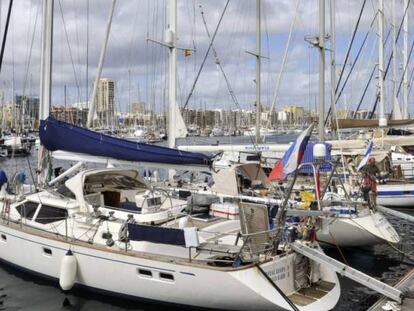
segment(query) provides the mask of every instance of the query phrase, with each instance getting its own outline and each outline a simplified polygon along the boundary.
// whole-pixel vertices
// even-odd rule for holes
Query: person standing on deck
[[[372,203],[372,207],[376,205],[377,187],[377,179],[380,173],[380,171],[377,165],[376,166],[376,161],[374,157],[370,157],[367,164],[363,167],[363,184],[368,191],[364,191],[365,195],[366,193],[366,197],[364,196],[365,200],[371,203]],[[369,189],[370,191],[370,195],[368,195],[369,193]]]

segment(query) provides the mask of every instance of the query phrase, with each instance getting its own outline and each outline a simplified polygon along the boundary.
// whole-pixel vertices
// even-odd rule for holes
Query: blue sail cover
[[[39,130],[40,141],[43,146],[50,151],[55,151],[59,150],[102,157],[108,157],[120,160],[143,162],[162,163],[180,165],[203,165],[210,166],[213,158],[201,153],[197,153],[182,151],[165,147],[146,144],[113,137],[71,124],[49,117],[45,120],[41,120]]]

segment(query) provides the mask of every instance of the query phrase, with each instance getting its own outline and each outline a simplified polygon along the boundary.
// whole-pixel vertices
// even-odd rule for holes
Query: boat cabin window
[[[32,219],[39,204],[40,203],[29,202],[25,202],[25,203],[20,205],[16,207],[17,212],[24,218],[32,220],[30,219]]]
[[[148,207],[159,206],[160,206],[162,202],[161,201],[161,197],[154,197],[152,198],[147,198],[147,203]]]
[[[160,272],[159,275],[160,278],[166,280],[170,281],[174,281],[174,276],[172,274],[168,273]]]
[[[139,274],[146,277],[152,277],[152,271],[144,269],[137,269],[138,274]]]
[[[42,224],[47,224],[58,221],[64,220],[68,217],[68,213],[66,209],[62,209],[55,207],[46,205],[42,205],[36,218],[35,221]]]

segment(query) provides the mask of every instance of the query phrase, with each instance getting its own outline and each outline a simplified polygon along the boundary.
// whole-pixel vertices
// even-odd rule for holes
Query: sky
[[[116,109],[125,113],[130,101],[145,101],[148,107],[160,111],[165,110],[167,99],[168,49],[147,40],[149,38],[160,41],[164,40],[168,0],[117,0],[102,77],[112,78],[116,83]],[[271,103],[297,1],[298,5],[298,17],[293,29],[292,39],[276,105],[276,110],[285,105],[300,105],[314,110],[318,101],[318,69],[319,51],[304,40],[305,36],[314,36],[318,34],[318,0],[262,0],[262,66],[261,70],[262,90],[262,104],[267,106]],[[187,108],[254,109],[255,95],[255,58],[245,51],[255,52],[256,36],[256,0],[231,0],[224,14],[213,45],[225,73],[237,99],[232,100],[224,78],[216,63],[213,52],[208,55]],[[89,98],[94,80],[108,16],[112,0],[55,0],[54,28],[52,104],[59,105],[65,102],[64,91],[66,85],[66,103],[84,102]],[[17,0],[14,4],[2,69],[0,73],[0,86],[7,101],[15,94],[38,95],[39,91],[41,8],[41,0]],[[181,107],[185,103],[210,43],[205,27],[213,34],[226,4],[227,0],[178,0],[178,47],[196,49],[192,56],[185,57],[183,51],[178,51],[178,102]],[[353,110],[359,102],[370,74],[378,60],[377,47],[376,22],[371,26],[377,7],[377,0],[368,0],[351,54],[351,62],[344,68],[344,77],[349,72],[350,66],[354,61],[365,34],[369,32],[366,44],[350,78],[338,102],[339,109]],[[336,77],[340,74],[346,51],[362,5],[362,0],[337,0],[336,29]],[[375,78],[368,88],[362,107],[369,109],[375,101],[376,82]],[[402,35],[397,44],[397,80],[401,79],[402,67]],[[385,32],[389,32],[392,21],[391,1],[385,1]],[[391,107],[392,82],[391,72],[386,84],[386,107]],[[1,33],[3,33],[8,1],[0,1]],[[330,58],[328,49],[326,72],[326,107],[329,103],[329,70]],[[397,0],[397,25],[401,22],[403,11],[402,0]],[[390,38],[385,45],[385,60],[389,58],[392,49]],[[329,5],[330,1],[326,1],[326,28],[329,35]],[[414,4],[408,11],[414,21]],[[409,36],[409,45],[413,43],[414,36],[412,32]],[[413,72],[413,60],[408,71]],[[328,41],[326,45],[329,50],[332,42]],[[414,102],[413,91],[409,101]]]

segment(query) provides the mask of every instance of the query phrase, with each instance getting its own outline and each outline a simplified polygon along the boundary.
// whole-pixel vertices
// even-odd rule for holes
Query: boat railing
[[[278,230],[273,229],[269,230],[251,233],[245,234],[240,233],[239,238],[243,241],[242,245],[240,249],[239,256],[242,260],[247,261],[251,261],[255,262],[261,260],[261,256],[276,254],[278,243]]]

